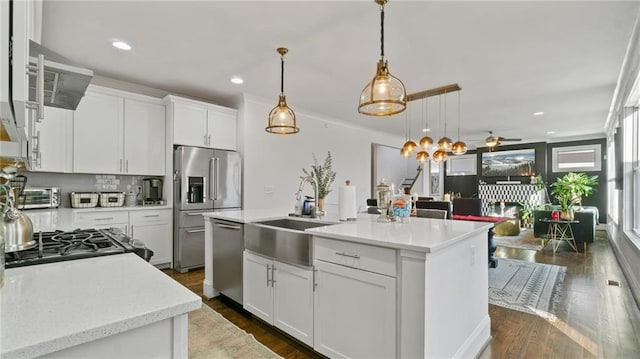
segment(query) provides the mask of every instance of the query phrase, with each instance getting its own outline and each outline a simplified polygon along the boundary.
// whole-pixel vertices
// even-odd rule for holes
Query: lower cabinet
[[[243,300],[245,309],[268,323],[273,325],[309,346],[313,346],[314,313],[313,306],[313,271],[290,265],[245,251],[243,257],[243,291],[244,295]]]
[[[131,211],[129,215],[130,235],[133,239],[141,240],[145,244],[147,248],[151,249],[154,253],[150,260],[151,264],[158,266],[170,267],[173,255],[172,238],[172,209],[164,209],[162,210],[147,210]]]

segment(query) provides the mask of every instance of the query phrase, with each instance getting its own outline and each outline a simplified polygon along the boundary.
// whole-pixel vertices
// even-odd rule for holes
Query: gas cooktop
[[[5,267],[8,268],[85,258],[107,255],[117,254],[134,251],[130,238],[116,229],[77,229],[69,232],[59,231],[34,233],[34,239],[37,244],[31,248],[5,254]]]

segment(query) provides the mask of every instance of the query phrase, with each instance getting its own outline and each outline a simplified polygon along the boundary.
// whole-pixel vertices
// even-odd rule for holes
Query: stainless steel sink
[[[311,245],[311,235],[304,232],[304,229],[330,225],[334,223],[307,221],[286,218],[256,222],[245,225],[245,237],[244,235],[245,248],[259,254],[267,256],[289,264],[308,266],[312,266]]]

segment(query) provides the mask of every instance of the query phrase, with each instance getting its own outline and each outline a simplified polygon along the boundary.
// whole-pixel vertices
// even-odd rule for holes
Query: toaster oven
[[[26,186],[23,190],[21,195],[18,197],[17,206],[20,209],[31,209],[54,208],[58,208],[60,205],[60,201],[61,195],[59,187],[38,187]]]

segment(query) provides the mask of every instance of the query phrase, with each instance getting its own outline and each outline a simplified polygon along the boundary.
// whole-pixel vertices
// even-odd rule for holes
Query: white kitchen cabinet
[[[395,274],[395,251],[390,249],[319,238],[315,238],[315,256],[314,267],[316,271],[314,299],[314,350],[333,358],[370,358],[374,357],[387,358],[396,357],[396,278],[388,274]]]
[[[313,271],[290,265],[245,251],[243,259],[243,305],[245,309],[268,323],[273,325],[309,346],[313,346]]]
[[[169,112],[169,122],[168,126],[173,132],[173,144],[231,150],[237,150],[236,138],[237,134],[237,110],[223,107],[203,102],[178,97],[170,95],[165,98],[165,102],[168,104]]]
[[[36,125],[36,129],[38,150],[37,159],[32,166],[31,171],[39,172],[71,172],[73,164],[73,111],[51,107],[45,107],[44,116],[44,120]]]
[[[124,157],[125,165],[124,172],[128,174],[143,175],[163,175],[165,171],[165,108],[162,104],[126,98],[124,100]]]
[[[142,210],[130,211],[129,215],[130,231],[130,236],[134,239],[141,240],[145,244],[147,248],[151,249],[154,253],[150,260],[151,264],[161,267],[171,267],[173,253],[172,238],[172,209],[161,209],[159,210]]]
[[[73,171],[81,173],[148,175],[165,175],[165,114],[164,107],[160,101],[146,96],[93,86],[86,94],[75,113],[74,120],[74,144]]]
[[[95,173],[114,174],[123,172],[123,158],[122,154],[123,144],[123,101],[121,97],[104,93],[87,91],[74,114],[74,141],[73,171],[80,173]]]
[[[95,210],[75,212],[73,216],[73,223],[77,223],[79,228],[93,228],[97,229],[112,228],[120,229],[125,234],[129,235],[129,215],[128,211],[106,211],[97,209]]]

